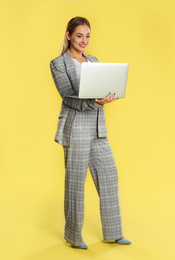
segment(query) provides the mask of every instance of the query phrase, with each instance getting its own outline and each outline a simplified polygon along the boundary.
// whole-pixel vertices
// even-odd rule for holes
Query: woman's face
[[[67,30],[66,35],[68,40],[70,40],[70,48],[72,48],[76,50],[78,52],[83,52],[86,48],[88,45],[90,41],[90,28],[86,25],[80,25],[76,27],[74,32],[70,36],[68,31]]]

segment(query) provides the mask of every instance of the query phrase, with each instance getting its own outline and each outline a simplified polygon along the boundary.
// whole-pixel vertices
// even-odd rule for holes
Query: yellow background
[[[26,1],[22,0],[1,1],[0,7],[1,37],[1,83],[0,106],[1,116],[0,139],[0,210],[0,252],[2,260],[33,260],[76,259],[98,259],[102,260],[111,259],[150,259],[173,259],[175,255],[174,251],[175,231],[174,180],[175,166],[174,162],[175,132],[174,112],[175,84],[174,74],[175,68],[175,19],[174,12],[175,8],[173,0],[162,1],[156,0],[139,1],[139,0],[108,1],[90,0],[85,1],[37,0]],[[91,23],[91,41],[85,52],[95,56],[102,62],[129,62],[129,70],[126,97],[105,106],[108,133],[119,173],[119,187],[124,236],[133,242],[130,246],[103,243],[98,197],[89,170],[87,177],[85,195],[85,218],[83,230],[83,238],[89,247],[87,251],[73,249],[63,240],[64,224],[63,202],[64,198],[64,163],[62,146],[54,142],[58,116],[61,105],[61,99],[54,84],[49,67],[50,60],[58,56],[68,21],[75,16],[85,16]]]

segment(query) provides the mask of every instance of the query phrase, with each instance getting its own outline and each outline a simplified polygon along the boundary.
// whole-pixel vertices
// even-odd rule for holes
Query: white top
[[[74,62],[76,69],[78,80],[80,83],[80,79],[81,69],[82,64],[76,60],[77,59],[72,58]],[[92,62],[90,61],[87,59],[88,62]]]

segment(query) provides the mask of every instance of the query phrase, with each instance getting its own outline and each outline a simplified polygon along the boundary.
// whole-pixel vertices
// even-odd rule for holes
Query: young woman
[[[118,181],[118,172],[107,136],[104,108],[104,104],[110,103],[118,99],[114,95],[109,93],[104,99],[79,99],[78,96],[81,67],[82,62],[99,62],[97,57],[83,53],[90,41],[90,34],[91,28],[87,19],[82,17],[74,17],[68,22],[61,50],[60,55],[52,60],[50,63],[51,72],[57,89],[62,99],[62,105],[54,141],[63,145],[65,162],[65,196],[64,200],[65,228],[64,238],[68,242],[75,248],[86,249],[88,248],[84,242],[81,234],[82,230],[84,215],[84,187],[87,170],[89,166],[100,200],[100,209],[104,240],[113,240],[119,244],[131,244],[131,242],[123,237],[119,200]]]

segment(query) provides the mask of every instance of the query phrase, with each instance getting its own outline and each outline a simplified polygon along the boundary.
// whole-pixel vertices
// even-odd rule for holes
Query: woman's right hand
[[[106,97],[102,99],[95,99],[95,102],[101,105],[103,105],[107,103],[110,103],[120,98],[117,98],[119,97],[114,98],[115,94],[114,92],[111,96],[111,93],[108,93]]]

